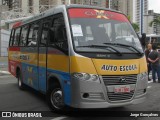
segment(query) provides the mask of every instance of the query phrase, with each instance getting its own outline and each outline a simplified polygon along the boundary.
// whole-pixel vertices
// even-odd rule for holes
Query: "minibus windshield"
[[[105,46],[103,45],[109,46],[109,45],[114,47],[119,51],[122,53],[133,53],[137,52],[134,50],[141,52],[143,51],[140,43],[139,39],[134,31],[127,18],[122,14],[114,12],[108,11],[99,10],[91,9],[70,9],[69,12],[70,18],[71,28],[73,39],[73,44],[76,51],[85,51],[94,52],[98,51],[105,52],[111,52],[104,48],[103,50],[98,48],[99,47],[92,47],[90,46],[98,45]],[[75,14],[76,11],[79,14]],[[130,48],[125,46],[131,46]],[[87,46],[89,47],[87,49],[86,45]],[[134,49],[131,48],[136,48]]]

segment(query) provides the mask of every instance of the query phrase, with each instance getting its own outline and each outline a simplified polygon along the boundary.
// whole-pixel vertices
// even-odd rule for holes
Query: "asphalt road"
[[[159,120],[160,118],[112,118],[108,118],[106,114],[105,115],[106,111],[113,111],[113,115],[115,111],[160,111],[160,83],[149,83],[147,98],[145,102],[137,105],[131,105],[120,108],[99,109],[89,110],[72,110],[69,114],[64,113],[58,114],[50,112],[50,110],[47,105],[45,100],[45,96],[33,90],[28,88],[27,90],[23,91],[19,90],[16,79],[10,75],[5,74],[1,74],[0,77],[0,111],[49,111],[48,114],[52,114],[52,117],[42,118],[38,118],[38,120],[65,120],[83,120],[81,119],[90,120],[106,120],[106,118],[109,120],[117,120],[121,119],[126,120]],[[11,118],[16,120],[18,119],[16,118]]]

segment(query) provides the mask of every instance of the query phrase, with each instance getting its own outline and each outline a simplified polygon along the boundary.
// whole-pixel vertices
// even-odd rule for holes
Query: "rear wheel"
[[[22,81],[22,76],[20,71],[18,71],[17,76],[18,85],[19,89],[24,90],[25,88],[25,87]]]
[[[48,90],[47,97],[47,101],[49,105],[49,107],[50,107],[52,111],[57,112],[61,112],[65,110],[65,108],[64,99],[62,98],[64,98],[62,90],[60,86],[61,85],[56,84],[54,85]]]

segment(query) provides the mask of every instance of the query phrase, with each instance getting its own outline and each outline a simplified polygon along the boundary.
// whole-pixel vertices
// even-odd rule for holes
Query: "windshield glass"
[[[69,15],[71,23],[71,28],[73,39],[73,44],[76,51],[85,51],[94,52],[98,51],[102,52],[102,51],[106,52],[108,50],[104,48],[106,47],[101,48],[101,49],[97,47],[91,47],[94,45],[111,45],[116,48],[120,50],[122,52],[132,52],[135,50],[130,50],[127,48],[118,44],[122,44],[132,46],[139,50],[139,51],[143,51],[141,45],[137,36],[130,24],[127,18],[122,14],[114,12],[101,10],[91,9],[83,9],[71,8],[73,9],[69,9]],[[112,44],[106,44],[109,43],[113,43],[113,45]],[[118,45],[114,46],[116,43]]]

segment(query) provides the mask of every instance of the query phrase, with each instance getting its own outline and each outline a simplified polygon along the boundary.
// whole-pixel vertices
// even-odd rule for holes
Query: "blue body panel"
[[[46,71],[47,73],[46,68],[42,67],[39,67],[39,90],[45,93],[46,93],[47,88],[46,87],[47,80],[46,82],[47,79],[46,76]]]
[[[41,91],[45,93],[47,92],[46,83],[47,85],[46,72],[46,68],[42,67],[38,67],[36,66],[23,63],[22,64],[22,70],[24,74],[23,75],[23,80],[24,84],[25,84],[35,89],[36,90]],[[47,69],[47,74],[48,76],[52,74],[58,77],[62,86],[63,91],[64,95],[64,101],[66,105],[70,105],[71,103],[71,81],[70,83],[71,78],[69,73],[64,72],[51,69]]]
[[[23,80],[24,84],[25,84],[37,90],[38,90],[38,81],[39,83],[38,78],[38,67],[36,66],[24,63],[22,63],[23,78]]]

